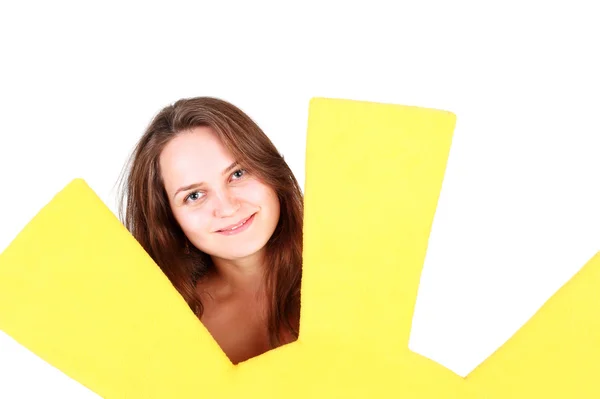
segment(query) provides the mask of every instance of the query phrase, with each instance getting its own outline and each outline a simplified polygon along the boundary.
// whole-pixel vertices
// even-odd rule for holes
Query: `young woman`
[[[291,170],[267,136],[246,114],[232,104],[216,98],[200,97],[180,100],[164,108],[156,115],[135,147],[123,182],[120,214],[124,224],[163,271],[230,359],[235,364],[297,339],[299,326],[300,293],[302,250],[303,203],[301,190]]]

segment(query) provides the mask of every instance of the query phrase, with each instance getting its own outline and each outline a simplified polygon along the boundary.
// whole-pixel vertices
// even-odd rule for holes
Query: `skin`
[[[215,265],[214,272],[199,282],[197,288],[204,303],[204,312],[201,321],[234,364],[258,355],[269,349],[266,322],[266,301],[263,278],[265,245],[273,234],[280,216],[280,206],[276,193],[269,187],[235,164],[235,160],[225,148],[211,129],[207,127],[199,127],[178,135],[165,146],[159,160],[163,180],[173,214],[183,231],[194,246],[211,256]],[[245,230],[233,235],[223,235],[219,230],[237,224],[254,214],[252,221]]]

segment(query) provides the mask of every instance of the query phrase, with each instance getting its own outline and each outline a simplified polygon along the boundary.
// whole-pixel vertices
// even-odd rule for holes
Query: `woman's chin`
[[[249,260],[253,258],[258,258],[264,250],[264,246],[255,246],[253,247],[249,246],[245,248],[237,248],[233,251],[228,251],[223,254],[222,258],[232,261]]]

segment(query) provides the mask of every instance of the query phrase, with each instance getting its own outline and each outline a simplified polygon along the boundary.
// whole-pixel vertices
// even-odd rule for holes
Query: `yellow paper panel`
[[[302,336],[304,340],[349,340],[348,344],[358,341],[384,356],[406,351],[416,296],[432,223],[441,187],[456,117],[449,112],[394,105],[322,99],[314,99],[311,104],[306,165],[305,262],[303,280]]]
[[[589,261],[587,265],[553,296],[546,303],[513,337],[467,377],[468,381],[489,393],[489,398],[572,398],[585,399],[600,398],[600,385],[597,380],[600,375],[600,252]]]
[[[66,187],[31,221],[0,257],[0,328],[43,359],[99,394],[108,397],[169,397],[174,388],[183,392],[195,392],[198,372],[211,381],[215,374],[222,375],[231,365],[170,283],[155,264],[84,181],[77,179]]]

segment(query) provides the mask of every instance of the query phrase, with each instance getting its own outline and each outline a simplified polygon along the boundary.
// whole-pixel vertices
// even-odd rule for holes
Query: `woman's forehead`
[[[164,147],[160,159],[161,169],[165,183],[172,180],[174,184],[192,184],[217,177],[234,162],[233,156],[223,145],[214,133],[206,128],[179,134]]]

